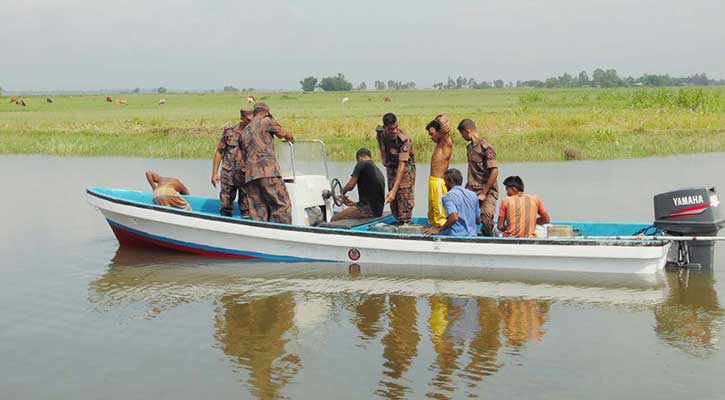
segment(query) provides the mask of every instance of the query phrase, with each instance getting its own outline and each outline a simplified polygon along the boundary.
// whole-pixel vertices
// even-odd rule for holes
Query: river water
[[[62,158],[39,156],[1,156],[0,183],[4,190],[0,212],[0,304],[0,399],[55,399],[344,398],[348,399],[491,398],[559,399],[570,398],[712,399],[725,397],[725,354],[722,349],[723,295],[725,288],[725,246],[719,243],[713,271],[673,271],[650,278],[519,273],[466,275],[456,270],[363,266],[359,272],[337,264],[279,264],[219,261],[168,253],[121,249],[101,215],[84,201],[85,185],[145,189],[143,172],[148,169],[184,180],[194,194],[215,195],[209,183],[210,160],[163,160],[112,158]],[[555,220],[652,221],[652,195],[681,187],[715,185],[725,191],[725,153],[636,160],[501,165],[501,176],[521,175],[529,192],[539,195]],[[425,215],[427,165],[419,165],[416,214]],[[336,162],[329,170],[337,177],[346,178],[353,164]]]

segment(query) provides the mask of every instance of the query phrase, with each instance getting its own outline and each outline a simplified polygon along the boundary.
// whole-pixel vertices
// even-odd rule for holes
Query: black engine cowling
[[[654,226],[664,231],[667,235],[676,236],[716,236],[725,224],[725,220],[719,198],[714,187],[700,188],[683,189],[660,194],[654,196],[654,211],[655,217]],[[680,257],[677,261],[681,264],[698,265],[702,267],[712,267],[715,241],[684,241],[679,243],[680,248],[676,249]]]

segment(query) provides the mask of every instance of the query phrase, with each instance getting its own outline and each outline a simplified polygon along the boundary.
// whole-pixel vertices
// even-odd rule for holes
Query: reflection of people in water
[[[718,302],[717,294],[714,287],[714,279],[711,271],[687,270],[672,272],[666,274],[670,291],[669,295],[664,302],[655,307],[656,330],[657,335],[668,344],[686,351],[713,348],[720,334],[719,330],[724,313]]]
[[[386,307],[385,295],[381,294],[366,295],[359,301],[352,301],[347,304],[346,308],[348,308],[352,314],[352,322],[357,327],[361,334],[362,340],[370,340],[374,338],[381,332],[382,328],[381,320]]]
[[[382,381],[376,393],[386,398],[395,399],[407,398],[408,388],[400,383],[400,379],[410,366],[418,351],[417,347],[420,340],[420,335],[417,328],[417,310],[416,306],[417,298],[413,296],[389,295],[389,309],[388,313],[389,327],[388,333],[382,338],[385,375],[390,379]]]
[[[286,351],[285,346],[288,340],[285,336],[294,323],[294,301],[291,294],[280,294],[239,304],[234,301],[244,295],[229,295],[221,298],[221,308],[216,317],[216,337],[224,353],[234,357],[237,362],[249,371],[249,382],[253,394],[259,399],[275,399],[280,397],[280,392],[289,382],[301,367],[301,361],[298,355]]]
[[[499,305],[503,322],[503,334],[507,338],[508,344],[514,347],[522,347],[530,339],[541,340],[544,332],[540,329],[546,321],[548,315],[549,307],[548,302],[532,300],[502,300]]]
[[[462,352],[464,343],[459,340],[452,334],[451,330],[454,324],[462,318],[463,311],[452,297],[440,295],[434,295],[429,300],[431,311],[429,322],[431,340],[436,353],[436,357],[433,367],[438,371],[432,383],[435,389],[448,392],[452,392],[456,389],[451,386],[451,377],[457,372],[458,364],[458,359]],[[433,395],[429,393],[429,398]]]

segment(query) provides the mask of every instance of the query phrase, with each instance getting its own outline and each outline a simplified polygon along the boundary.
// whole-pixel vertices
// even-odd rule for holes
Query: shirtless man
[[[450,133],[450,127],[447,114],[440,114],[425,127],[431,139],[436,145],[432,155],[431,164],[430,175],[428,183],[428,221],[431,226],[436,227],[442,227],[446,222],[446,211],[443,206],[442,202],[442,198],[447,192],[444,176],[449,166],[450,160],[452,156],[453,143]]]
[[[153,190],[153,202],[158,205],[169,206],[182,209],[191,210],[191,208],[187,201],[180,195],[189,195],[190,193],[187,187],[179,180],[175,178],[163,177],[152,171],[149,171],[145,173],[148,182]]]

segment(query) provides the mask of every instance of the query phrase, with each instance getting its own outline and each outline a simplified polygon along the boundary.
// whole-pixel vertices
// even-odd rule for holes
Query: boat
[[[626,274],[654,274],[663,269],[668,260],[674,240],[670,237],[636,236],[650,227],[652,223],[571,222],[565,221],[551,222],[552,227],[565,227],[570,235],[563,237],[518,238],[433,236],[412,232],[390,232],[376,228],[393,226],[394,220],[390,215],[364,220],[349,220],[338,223],[329,223],[340,182],[329,183],[324,144],[319,139],[277,146],[277,155],[292,202],[292,224],[257,221],[219,215],[219,199],[184,195],[193,210],[179,209],[153,204],[152,192],[99,187],[87,187],[87,201],[104,215],[121,246],[141,246],[167,249],[206,256],[282,262],[346,262],[360,265],[381,264],[416,268],[425,266],[466,268],[470,269],[562,271]],[[707,195],[708,206],[719,212],[719,200]],[[415,217],[412,225],[425,225],[427,218]],[[689,201],[683,207],[692,207]],[[680,248],[677,255],[684,256]]]

